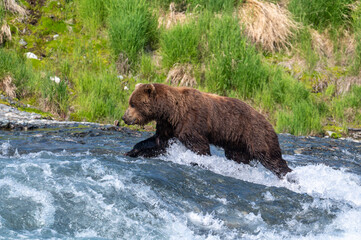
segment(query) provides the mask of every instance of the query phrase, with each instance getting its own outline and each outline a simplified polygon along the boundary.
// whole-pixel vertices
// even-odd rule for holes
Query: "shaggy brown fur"
[[[178,88],[160,84],[141,84],[136,87],[129,100],[129,107],[122,118],[127,125],[137,124],[143,125],[151,121],[156,121],[156,132],[154,136],[137,144],[126,155],[133,157],[139,156],[152,157],[164,153],[170,138],[177,138],[188,148],[201,155],[210,155],[210,143],[224,148],[226,157],[240,163],[248,164],[253,159],[257,159],[268,169],[281,178],[292,170],[288,167],[286,161],[282,159],[278,138],[272,126],[263,116],[241,100],[201,92],[195,89],[183,87]]]

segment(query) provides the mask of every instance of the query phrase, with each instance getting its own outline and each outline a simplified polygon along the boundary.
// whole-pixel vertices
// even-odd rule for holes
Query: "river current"
[[[53,128],[28,131],[0,131],[0,239],[223,239],[361,239],[361,144],[353,141],[318,138],[297,137],[281,134],[279,138],[284,157],[294,171],[288,175],[297,183],[280,180],[260,164],[242,165],[226,159],[222,150],[215,147],[211,149],[213,156],[199,156],[188,150],[178,142],[174,142],[164,156],[149,159],[124,157],[123,153],[131,149],[133,145],[152,134],[135,132],[129,130],[113,131],[89,127]]]

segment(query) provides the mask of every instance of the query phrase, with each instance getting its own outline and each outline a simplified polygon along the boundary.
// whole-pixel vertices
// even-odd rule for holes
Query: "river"
[[[238,164],[225,158],[222,150],[212,146],[212,156],[199,156],[189,151],[177,141],[173,143],[165,156],[149,159],[124,157],[123,153],[131,149],[133,145],[151,134],[127,130],[117,131],[84,126],[80,127],[46,128],[29,131],[0,131],[0,239],[192,239],[361,239],[361,144],[355,141],[292,136],[283,134],[279,135],[282,152],[293,171],[290,176],[296,183],[280,180],[258,163],[251,166]]]

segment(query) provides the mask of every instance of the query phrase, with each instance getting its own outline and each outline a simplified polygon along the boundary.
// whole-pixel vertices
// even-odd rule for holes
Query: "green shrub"
[[[188,24],[178,24],[172,28],[163,32],[160,39],[160,46],[162,58],[162,62],[163,66],[169,69],[176,63],[199,63],[200,58],[201,54],[199,50],[200,40],[201,36],[196,24],[194,23],[190,23]]]
[[[105,23],[106,15],[107,15],[106,10],[106,8],[104,4],[104,1],[94,0],[80,0],[78,1],[77,2],[77,8],[80,18],[87,29],[94,33],[98,29]]]
[[[157,28],[158,22],[157,18],[152,13],[146,0],[111,0],[109,4],[109,20],[108,18],[110,44],[115,56],[122,54],[129,59],[131,65],[134,66],[138,59],[140,54],[144,50],[154,48],[158,38]]]
[[[350,4],[354,2],[354,0],[297,0],[291,0],[288,5],[288,9],[297,17],[302,21],[307,24],[312,25],[319,29],[324,29],[331,26],[337,28],[343,25],[349,21],[351,12]]]
[[[226,17],[226,15],[221,18],[213,18],[210,23],[207,35],[209,53],[206,70],[206,84],[211,91],[216,91],[222,94],[226,94],[231,91],[236,91],[240,93],[242,97],[252,97],[256,91],[258,91],[269,81],[269,73],[262,63],[261,58],[254,47],[248,43],[245,37],[241,33],[237,18],[230,15]]]

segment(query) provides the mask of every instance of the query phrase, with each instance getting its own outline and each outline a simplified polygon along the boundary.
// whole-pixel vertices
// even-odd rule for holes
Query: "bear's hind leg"
[[[249,164],[251,159],[250,155],[246,152],[241,151],[237,150],[224,149],[226,158],[232,160],[236,161],[238,163]]]

